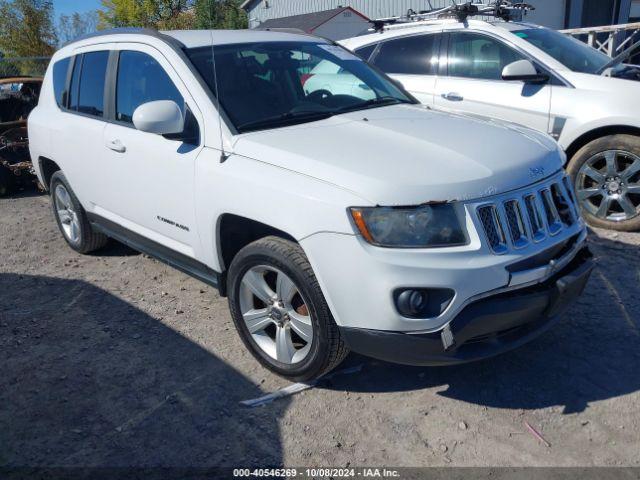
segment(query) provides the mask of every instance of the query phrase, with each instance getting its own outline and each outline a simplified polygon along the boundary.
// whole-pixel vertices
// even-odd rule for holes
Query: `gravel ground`
[[[291,466],[528,466],[640,466],[640,235],[593,231],[590,240],[599,264],[584,295],[554,330],[515,352],[475,364],[442,368],[416,368],[387,364],[351,354],[342,368],[362,365],[361,372],[338,375],[305,392],[258,408],[241,407],[238,402],[287,386],[287,382],[263,370],[244,349],[233,327],[226,301],[215,290],[163,264],[114,242],[94,255],[80,256],[66,246],[53,220],[47,196],[26,193],[0,202],[0,466],[233,466],[285,464]],[[525,421],[537,429],[551,445],[546,447],[525,428]]]

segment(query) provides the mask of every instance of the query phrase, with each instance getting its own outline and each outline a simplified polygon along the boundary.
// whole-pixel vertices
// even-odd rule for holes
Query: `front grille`
[[[530,194],[525,197],[525,203],[527,208],[527,212],[533,240],[537,242],[545,238],[545,227],[538,203],[537,196],[534,194]]]
[[[531,242],[540,242],[549,235],[554,236],[564,229],[573,225],[579,220],[573,194],[565,177],[543,188],[532,191],[526,191],[521,195],[499,200],[492,203],[485,203],[477,207],[477,214],[490,247],[496,253],[500,254],[505,253],[511,248],[524,248]],[[508,231],[508,239],[504,233]]]
[[[492,205],[488,205],[478,208],[478,215],[483,225],[489,244],[494,251],[502,253],[507,249],[506,240],[498,214],[496,207]]]
[[[565,195],[558,184],[554,184],[551,188],[552,197],[553,197],[554,204],[562,222],[566,225],[571,226],[574,222],[574,217],[571,205],[572,202],[569,196]]]
[[[503,204],[504,206],[508,225],[513,245],[517,248],[525,246],[528,242],[526,229],[518,201],[514,200],[509,200]]]
[[[569,196],[569,200],[575,205],[577,205],[577,203],[576,199],[573,185],[571,183],[570,177],[566,176],[563,179],[565,190]]]

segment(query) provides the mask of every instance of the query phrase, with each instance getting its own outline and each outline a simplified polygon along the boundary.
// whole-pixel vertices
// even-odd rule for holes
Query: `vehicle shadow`
[[[107,244],[102,248],[93,252],[89,253],[89,255],[99,257],[126,257],[142,255],[142,253],[112,238],[109,238]]]
[[[289,404],[286,398],[267,409],[249,409],[238,404],[240,400],[254,398],[263,394],[257,386],[212,354],[150,316],[118,298],[86,282],[28,275],[0,274],[0,406],[0,469],[20,467],[103,467],[129,469],[168,467],[175,468],[198,468],[281,465],[282,456],[278,421]]]
[[[6,195],[0,198],[1,199],[16,199],[23,198],[38,197],[46,194],[40,190],[39,190],[37,186],[34,184],[29,183],[29,184],[18,187]]]
[[[589,403],[636,392],[640,387],[640,247],[591,235],[590,242],[598,264],[583,296],[564,316],[560,323],[541,337],[519,349],[482,362],[448,367],[411,367],[394,365],[353,356],[347,362],[365,364],[359,376],[336,377],[324,387],[334,389],[369,392],[416,390],[431,387],[443,387],[439,394],[443,396],[485,406],[514,409],[535,409],[558,405],[564,406],[564,413],[583,411]]]

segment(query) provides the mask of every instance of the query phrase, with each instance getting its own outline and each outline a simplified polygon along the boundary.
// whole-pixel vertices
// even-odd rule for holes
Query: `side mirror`
[[[506,81],[523,81],[529,83],[543,83],[548,81],[549,79],[548,75],[538,73],[533,63],[528,60],[525,59],[516,61],[505,66],[502,72],[502,79]]]
[[[160,135],[173,135],[182,133],[184,130],[184,118],[182,112],[178,106],[174,101],[166,100],[161,100],[144,103],[137,108],[133,114],[133,123],[137,130]]]

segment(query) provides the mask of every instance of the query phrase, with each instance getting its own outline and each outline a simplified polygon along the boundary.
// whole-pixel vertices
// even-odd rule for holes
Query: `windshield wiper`
[[[358,110],[377,107],[379,106],[392,105],[403,103],[413,103],[413,102],[395,97],[391,96],[385,96],[369,100],[356,104],[339,108],[337,111],[341,113]]]
[[[291,125],[298,123],[302,123],[315,121],[325,119],[332,116],[336,113],[332,111],[300,111],[296,112],[289,112],[282,114],[253,121],[238,125],[237,129],[242,132],[266,128]]]

